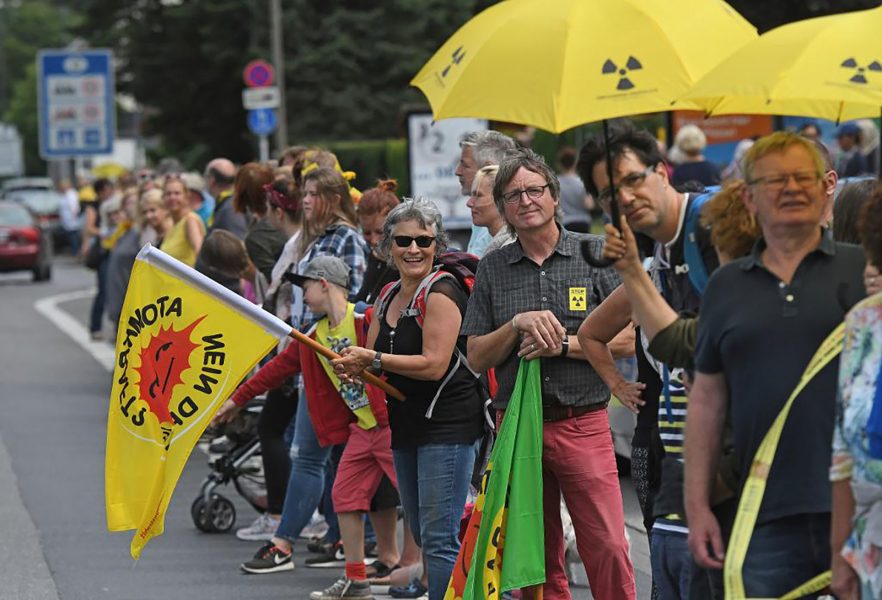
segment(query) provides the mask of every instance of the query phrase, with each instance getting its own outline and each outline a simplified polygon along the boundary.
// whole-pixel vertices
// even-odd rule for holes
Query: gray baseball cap
[[[289,281],[294,284],[302,287],[306,280],[315,280],[324,279],[329,282],[348,290],[349,286],[349,282],[350,268],[338,257],[327,255],[323,255],[313,258],[307,265],[303,274],[286,273],[285,277]]]

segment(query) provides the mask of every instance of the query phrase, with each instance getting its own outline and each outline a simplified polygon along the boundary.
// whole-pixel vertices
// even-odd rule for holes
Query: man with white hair
[[[468,197],[471,193],[474,176],[480,168],[490,165],[499,165],[506,153],[516,149],[517,145],[512,138],[496,131],[476,131],[466,134],[460,142],[461,152],[460,160],[455,173],[460,182],[462,194]],[[472,224],[472,231],[467,251],[480,257],[484,255],[489,244],[493,237],[486,227],[476,226]]]

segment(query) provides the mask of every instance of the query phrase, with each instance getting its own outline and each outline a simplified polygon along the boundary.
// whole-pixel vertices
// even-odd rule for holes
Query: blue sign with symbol
[[[260,136],[268,135],[276,129],[277,125],[277,119],[275,109],[257,109],[248,111],[247,116],[248,127],[253,134]]]
[[[38,53],[39,152],[44,159],[66,158],[76,156],[112,153],[115,134],[115,86],[113,72],[113,56],[109,49],[90,49],[82,51],[58,50],[43,50]]]

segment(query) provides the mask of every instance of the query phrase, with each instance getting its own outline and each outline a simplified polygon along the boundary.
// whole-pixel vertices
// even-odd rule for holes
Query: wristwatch
[[[382,353],[379,351],[377,351],[372,361],[371,366],[371,370],[379,374],[382,370]]]
[[[564,336],[561,342],[561,353],[559,356],[562,358],[567,356],[569,349],[569,341],[568,336]]]

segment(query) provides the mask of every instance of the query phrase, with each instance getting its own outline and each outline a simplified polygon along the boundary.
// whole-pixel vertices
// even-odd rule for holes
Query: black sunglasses
[[[423,235],[415,237],[400,235],[398,236],[394,236],[393,239],[396,245],[401,248],[409,248],[414,240],[419,248],[426,248],[430,247],[436,238],[431,236]]]

